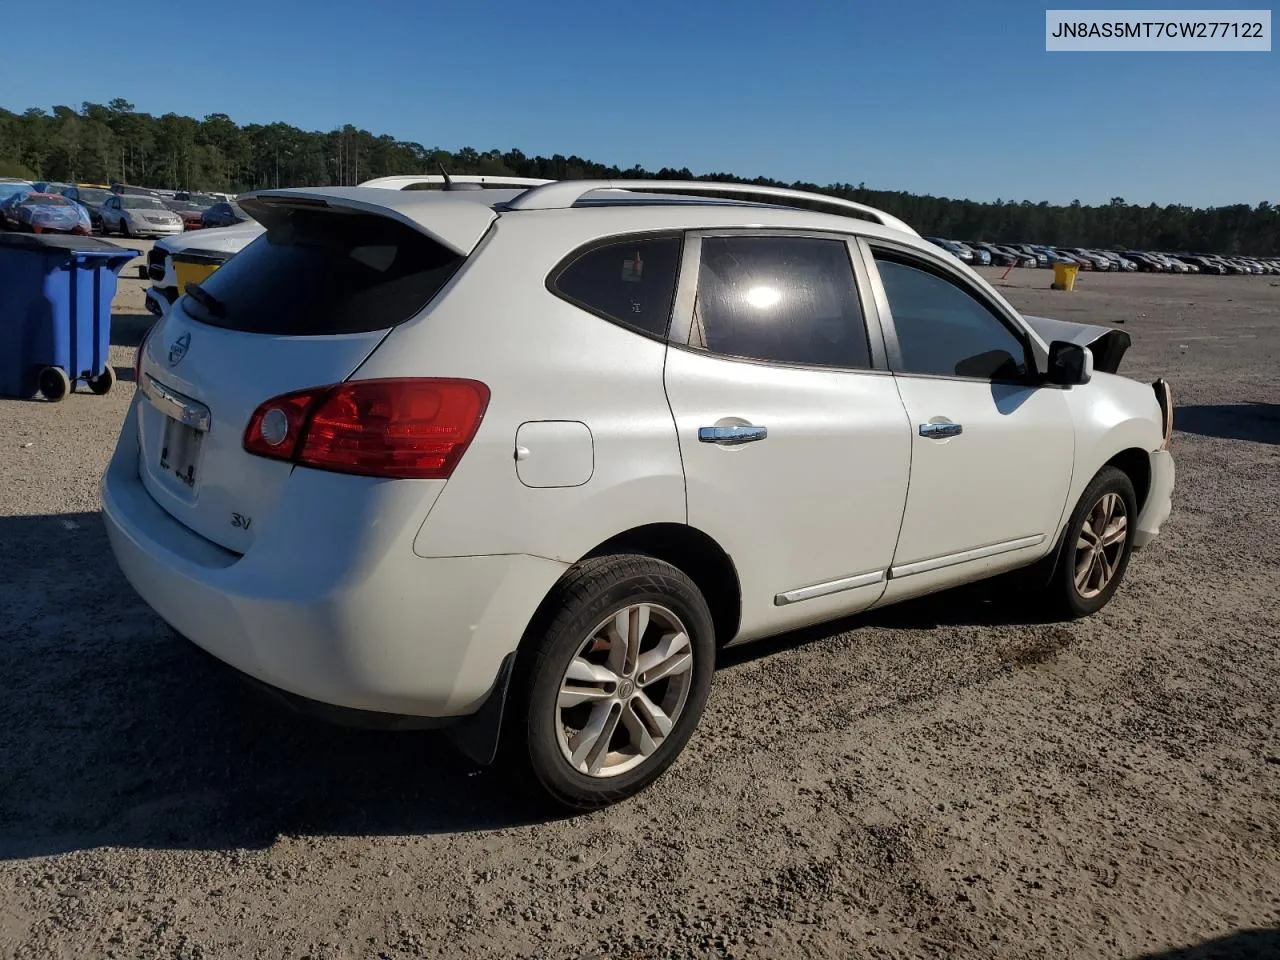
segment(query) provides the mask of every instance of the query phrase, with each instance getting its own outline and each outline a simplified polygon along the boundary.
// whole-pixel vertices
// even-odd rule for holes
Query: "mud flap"
[[[492,690],[482,706],[477,712],[448,727],[445,733],[451,742],[467,757],[477,763],[488,766],[492,764],[497,756],[509,686],[515,663],[516,656],[514,652],[507,655],[503,660]]]

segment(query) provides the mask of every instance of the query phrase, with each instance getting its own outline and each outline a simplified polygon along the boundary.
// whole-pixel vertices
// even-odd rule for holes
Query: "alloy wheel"
[[[633,603],[597,625],[572,658],[561,681],[557,701],[556,736],[564,759],[579,773],[601,778],[620,775],[641,765],[659,749],[676,726],[684,710],[693,681],[694,650],[686,627],[671,610],[653,603]]]
[[[1081,529],[1075,554],[1074,579],[1076,590],[1083,599],[1091,599],[1104,591],[1113,579],[1125,546],[1128,530],[1127,508],[1122,497],[1118,493],[1110,492],[1102,496],[1087,515]]]

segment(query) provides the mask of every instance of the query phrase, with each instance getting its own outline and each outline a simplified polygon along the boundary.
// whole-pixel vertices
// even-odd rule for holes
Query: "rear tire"
[[[557,584],[530,629],[513,692],[512,727],[506,740],[516,766],[558,806],[580,811],[602,807],[632,796],[650,785],[671,765],[689,740],[705,705],[714,673],[714,625],[705,599],[690,578],[671,564],[643,555],[618,555],[585,559]]]
[[[1057,614],[1066,619],[1075,619],[1096,613],[1109,602],[1124,577],[1131,554],[1137,516],[1136,497],[1130,477],[1116,467],[1106,465],[1093,479],[1082,495],[1065,529],[1052,576],[1046,588],[1047,598]]]

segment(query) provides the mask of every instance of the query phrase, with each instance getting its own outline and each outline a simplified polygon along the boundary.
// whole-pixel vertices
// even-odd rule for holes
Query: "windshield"
[[[33,189],[30,183],[26,183],[0,182],[0,198],[11,196],[18,193],[29,192]]]
[[[166,209],[160,201],[152,198],[126,195],[121,197],[122,206],[127,209],[141,209],[164,210]]]
[[[192,194],[189,198],[189,202],[200,207],[208,207],[213,205],[218,202],[215,198],[206,195],[196,194]]]
[[[110,195],[107,190],[90,188],[78,188],[78,198],[83,202],[95,204],[103,203]]]

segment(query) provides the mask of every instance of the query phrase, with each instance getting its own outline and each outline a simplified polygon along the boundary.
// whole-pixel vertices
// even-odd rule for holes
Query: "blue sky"
[[[122,9],[72,0],[52,19],[84,45],[79,55],[53,57],[47,42],[5,42],[0,62],[0,105],[10,109],[126,98],[148,113],[227,114],[240,123],[284,121],[310,130],[347,124],[432,146],[521,149],[528,154],[574,153],[600,162],[835,182],[983,200],[1178,202],[1200,205],[1280,200],[1280,43],[1269,53],[1046,53],[1044,47],[1045,4],[975,0],[921,3],[789,0],[769,3],[648,0],[555,3],[291,0],[173,5],[144,25]]]

